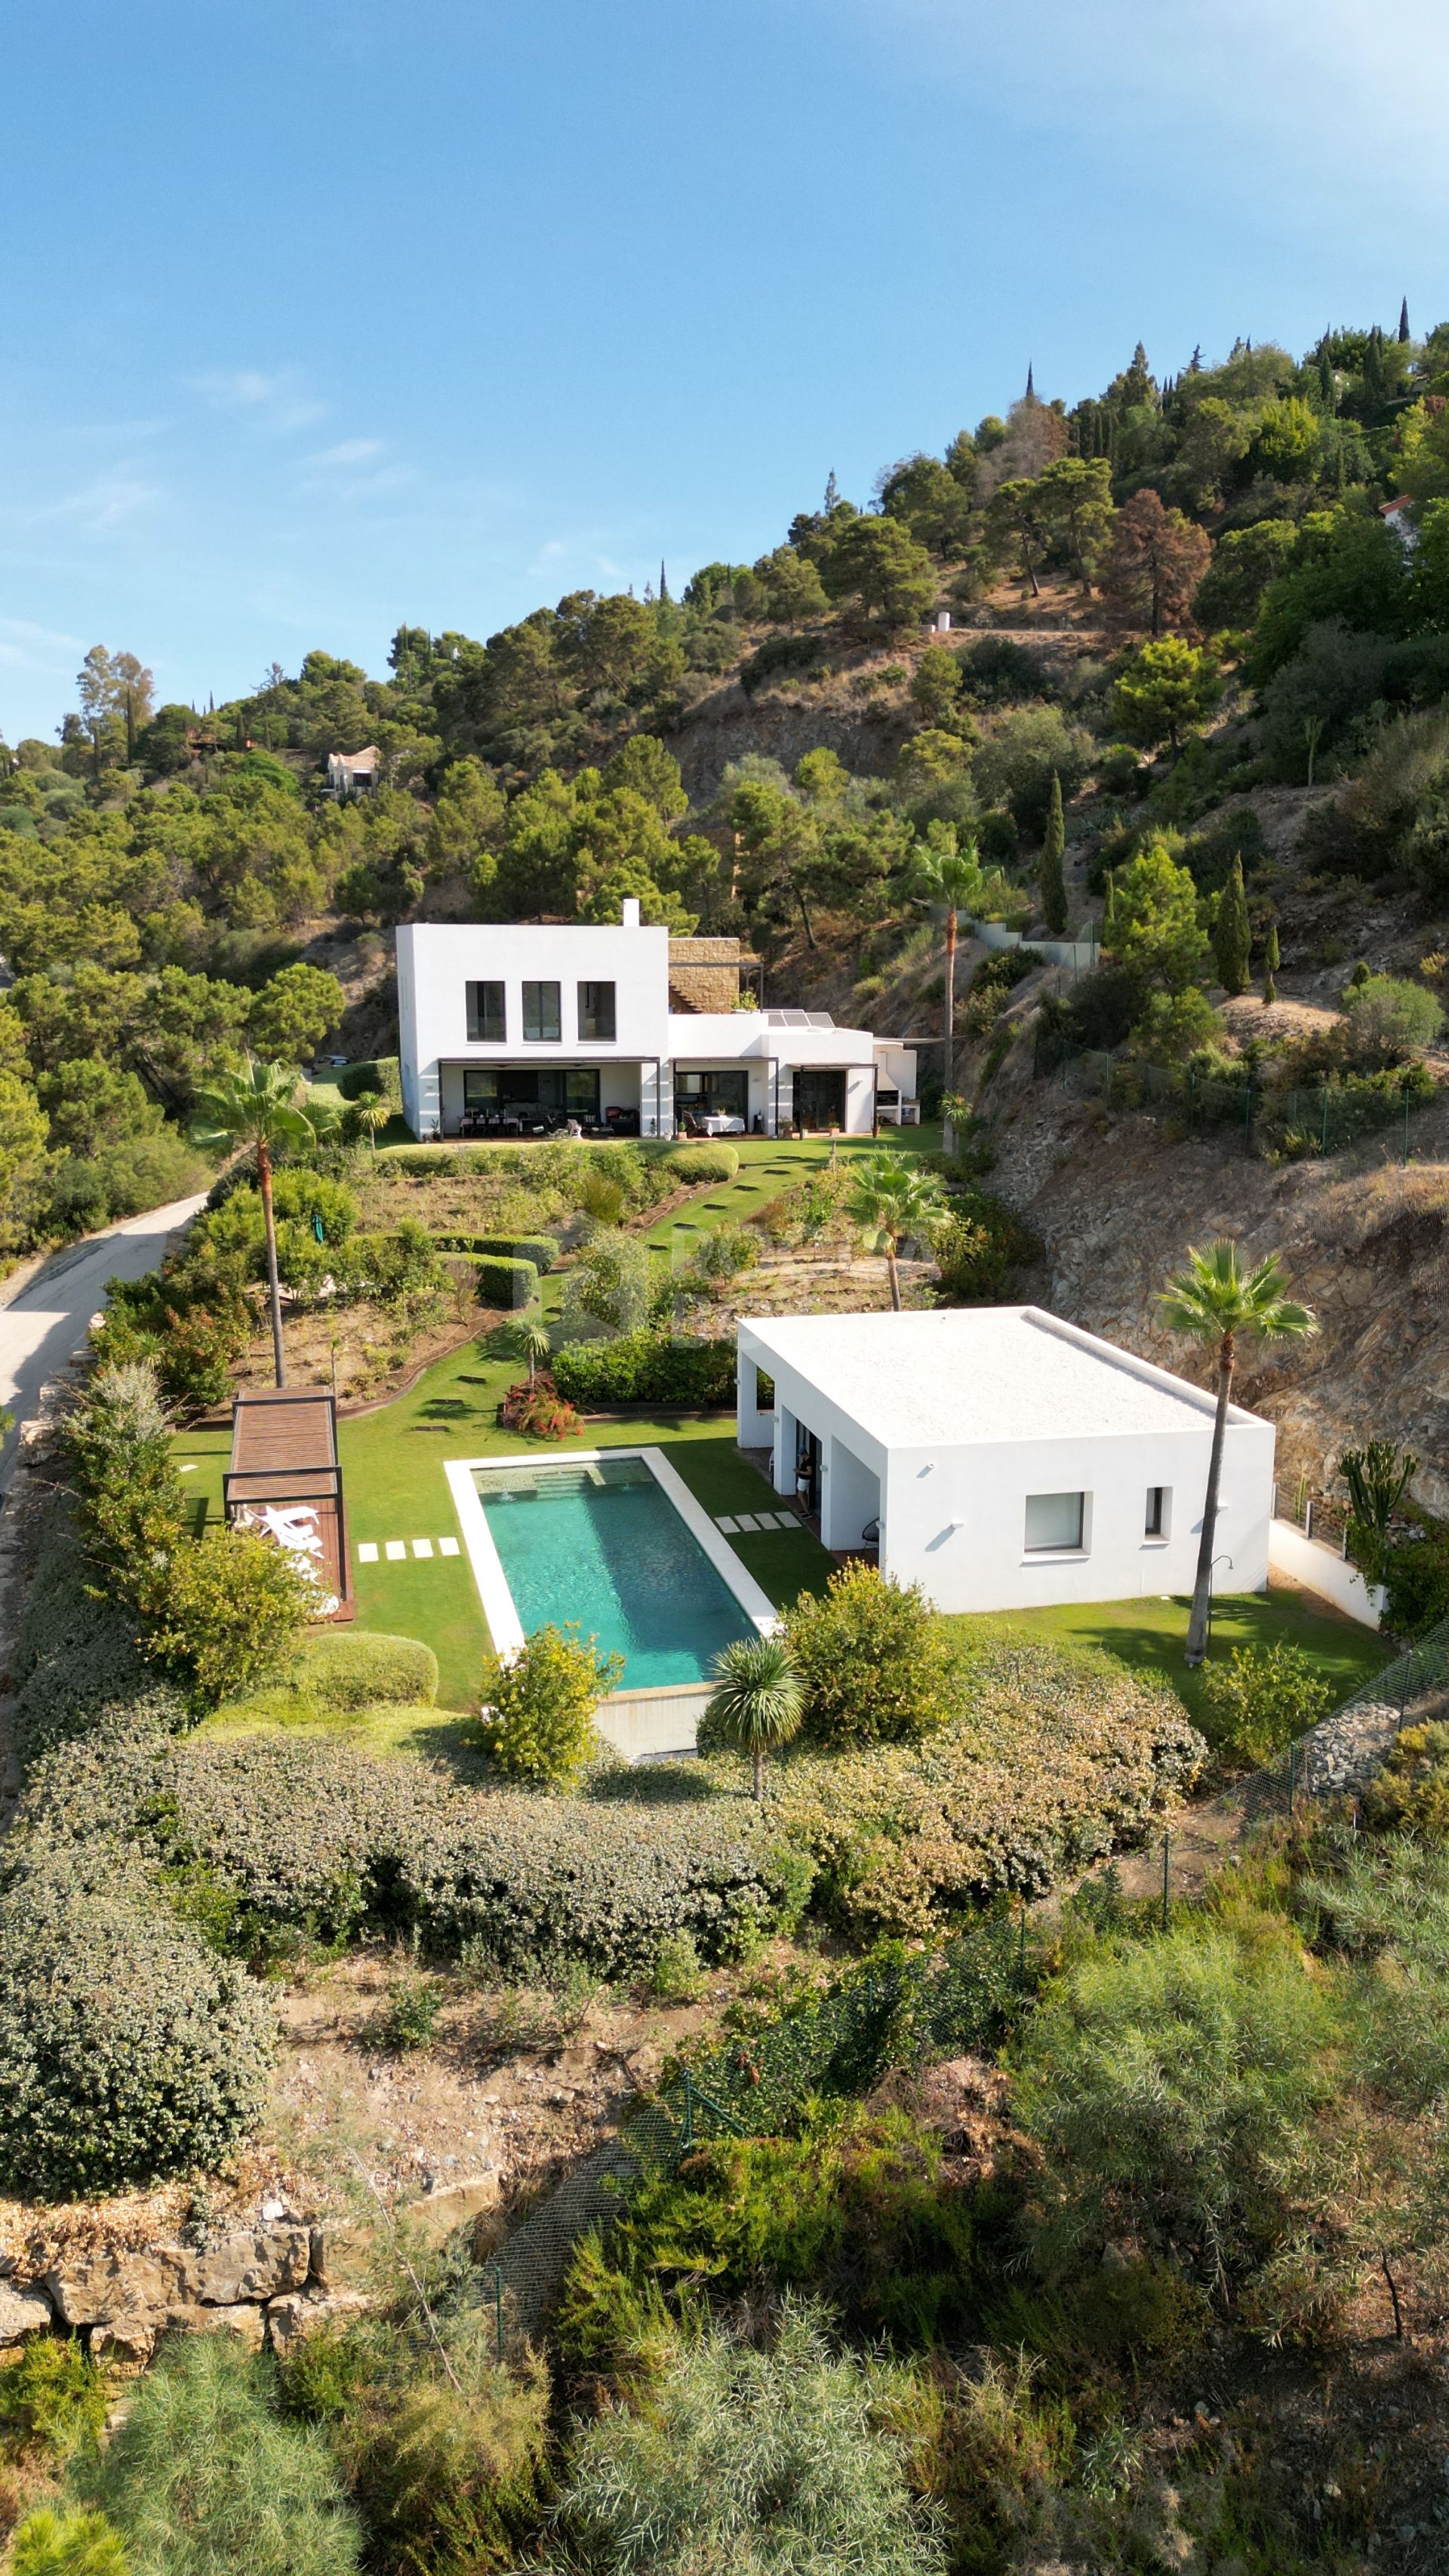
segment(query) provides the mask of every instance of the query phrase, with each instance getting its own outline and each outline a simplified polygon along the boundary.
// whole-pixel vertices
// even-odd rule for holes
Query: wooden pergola
[[[292,1547],[312,1566],[323,1594],[335,1597],[337,1607],[321,1615],[335,1622],[350,1621],[355,1615],[345,1509],[337,1444],[335,1400],[330,1392],[307,1389],[243,1390],[234,1400],[231,1463],[223,1478],[223,1506],[228,1523],[270,1535],[281,1545]]]

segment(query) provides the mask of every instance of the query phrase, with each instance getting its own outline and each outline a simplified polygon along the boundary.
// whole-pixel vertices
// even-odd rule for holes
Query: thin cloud
[[[339,443],[310,457],[307,461],[312,467],[342,469],[353,468],[383,454],[383,442],[377,439],[355,438]]]
[[[183,380],[188,390],[218,410],[252,416],[268,428],[290,431],[311,425],[324,416],[326,406],[304,388],[291,370],[270,374],[254,369],[212,370]]]
[[[163,496],[160,486],[141,477],[132,468],[123,464],[50,502],[27,509],[10,508],[0,512],[0,521],[14,529],[31,529],[50,524],[69,524],[90,533],[105,533],[155,509]]]

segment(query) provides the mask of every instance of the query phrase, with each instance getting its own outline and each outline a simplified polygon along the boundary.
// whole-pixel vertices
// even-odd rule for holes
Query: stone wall
[[[124,2368],[144,2368],[164,2332],[226,2330],[253,2348],[288,2349],[319,2326],[365,2307],[364,2296],[329,2281],[326,2231],[282,2202],[266,2201],[255,2225],[132,2247],[102,2241],[58,2248],[38,2238],[24,2254],[0,2266],[0,2359],[13,2358],[28,2336],[55,2331],[79,2335],[93,2359]]]

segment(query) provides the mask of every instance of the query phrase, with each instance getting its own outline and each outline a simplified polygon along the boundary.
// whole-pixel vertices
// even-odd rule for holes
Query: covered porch
[[[831,1554],[880,1556],[883,1550],[881,1461],[873,1464],[831,1426],[829,1402],[812,1405],[808,1390],[799,1383],[790,1385],[788,1402],[747,1346],[747,1327],[741,1324],[737,1360],[737,1438],[742,1449],[769,1448],[771,1481],[776,1493],[792,1500]]]
[[[589,1137],[649,1137],[670,1132],[668,1117],[661,1119],[661,1065],[657,1057],[633,1061],[594,1059],[545,1064],[447,1061],[439,1064],[439,1131],[446,1139],[543,1137],[576,1130]]]

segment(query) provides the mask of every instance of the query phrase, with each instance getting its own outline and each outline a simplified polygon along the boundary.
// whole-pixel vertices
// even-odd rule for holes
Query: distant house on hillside
[[[381,767],[381,753],[375,745],[350,754],[333,753],[328,756],[325,793],[339,800],[372,793],[379,782]]]
[[[1412,496],[1402,495],[1380,506],[1380,516],[1407,551],[1411,550],[1418,542],[1418,530],[1409,514],[1412,508]]]

